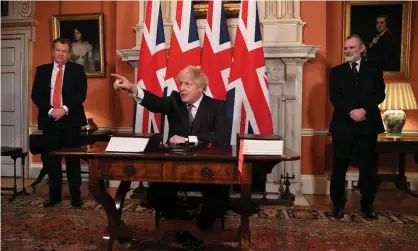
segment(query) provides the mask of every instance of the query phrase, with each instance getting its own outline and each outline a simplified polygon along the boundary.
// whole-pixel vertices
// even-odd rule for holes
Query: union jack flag
[[[255,0],[242,0],[238,21],[233,58],[227,93],[227,113],[231,135],[231,144],[235,146],[237,133],[260,134],[272,134],[273,132],[268,86],[265,67],[264,54],[258,14],[257,3]]]
[[[158,96],[163,96],[163,90],[164,86],[167,60],[166,56],[164,30],[163,23],[160,1],[148,1],[146,7],[145,19],[140,52],[140,60],[138,68],[137,83],[140,87],[149,91]],[[161,126],[161,113],[152,113],[139,104],[135,104],[134,121],[134,132],[139,133],[143,133],[160,132]]]
[[[194,11],[193,9],[191,0],[178,0],[176,4],[176,10],[175,15],[173,18],[173,28],[171,36],[169,57],[168,61],[166,79],[166,85],[170,90],[169,96],[172,90],[178,90],[179,84],[175,83],[175,79],[180,71],[189,65],[193,65],[197,66],[200,65],[200,44]]]
[[[228,79],[230,72],[230,68],[232,57],[232,52],[231,45],[225,13],[222,1],[209,1],[206,27],[205,28],[205,33],[202,52],[202,60],[201,64],[203,72],[207,75],[209,82],[209,87],[206,93],[207,95],[217,99],[224,100],[226,99],[226,92],[228,84]]]
[[[175,80],[179,72],[186,67],[192,65],[196,66],[200,65],[200,44],[194,11],[193,9],[191,0],[178,0],[176,3],[176,11],[173,20],[173,28],[171,36],[169,57],[168,61],[164,91],[164,96],[169,96],[173,90],[179,91],[179,84]],[[163,120],[164,126],[164,133],[163,142],[167,142],[168,132],[168,122],[165,115],[165,119]]]

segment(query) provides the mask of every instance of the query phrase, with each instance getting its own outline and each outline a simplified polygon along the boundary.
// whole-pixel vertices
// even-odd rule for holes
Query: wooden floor
[[[391,211],[395,212],[416,214],[418,211],[418,198],[413,197],[401,191],[395,190],[380,190],[377,195],[374,206],[376,211]],[[311,207],[322,210],[328,210],[332,209],[332,203],[330,200],[329,195],[305,195],[305,197],[310,204]],[[36,186],[36,190],[34,190],[29,186],[33,180],[27,179],[25,183],[26,190],[33,196],[38,196],[47,199],[48,197],[48,185],[46,179]],[[347,191],[347,200],[346,209],[347,211],[360,209],[360,202],[361,196],[359,191]],[[92,197],[88,191],[88,182],[83,181],[81,190],[82,194],[82,199],[92,199]],[[1,178],[1,187],[7,186],[5,187],[13,186],[13,178]],[[62,200],[69,200],[70,198],[68,191],[68,184],[63,184]],[[7,196],[12,193],[8,191],[2,192],[2,196]],[[18,179],[18,188],[20,192],[22,186],[21,181]],[[109,192],[114,193],[116,189],[111,187]]]

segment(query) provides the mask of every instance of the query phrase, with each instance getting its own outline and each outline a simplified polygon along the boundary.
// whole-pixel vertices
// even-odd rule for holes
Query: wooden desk
[[[101,250],[112,250],[113,242],[119,239],[132,240],[134,233],[124,223],[121,219],[124,200],[132,181],[191,183],[224,184],[241,184],[241,197],[238,204],[241,217],[241,224],[237,235],[241,250],[249,250],[250,242],[249,215],[255,211],[251,198],[252,168],[270,168],[280,162],[297,160],[301,158],[287,149],[284,156],[245,156],[243,172],[239,173],[237,152],[235,147],[212,147],[193,150],[189,152],[174,153],[159,149],[153,152],[139,153],[111,153],[103,151],[108,143],[96,143],[95,145],[84,148],[62,150],[51,153],[62,156],[77,156],[89,160],[89,188],[95,200],[104,207],[107,216],[108,224],[101,241]],[[104,180],[117,180],[121,181],[114,198],[107,193]]]

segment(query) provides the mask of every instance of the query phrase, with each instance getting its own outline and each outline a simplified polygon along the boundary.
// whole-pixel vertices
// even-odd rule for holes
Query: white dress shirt
[[[133,98],[137,103],[141,103],[144,97],[144,92],[141,87],[137,86],[136,86],[138,91],[136,96],[129,94],[129,95],[133,97]],[[203,93],[200,98],[195,102],[191,105],[193,105],[191,111],[193,118],[195,118],[197,111],[201,102],[203,98]],[[189,142],[197,143],[198,141],[197,137],[195,136],[189,136]]]
[[[192,105],[191,111],[193,118],[195,118],[198,108],[203,98],[203,93],[200,98],[195,102]]]
[[[59,65],[55,62],[54,62],[52,74],[51,79],[51,85],[50,99],[50,103],[52,107],[53,105],[53,100],[55,88],[55,84],[56,80],[59,70]],[[67,115],[69,111],[69,109],[62,103],[63,101],[62,94],[61,92],[61,106],[66,112]],[[64,79],[65,65],[62,65],[62,77]],[[49,116],[51,114],[54,108],[51,108],[48,112]],[[61,84],[62,82],[62,87],[61,91],[62,93],[63,86],[63,79],[62,79]]]

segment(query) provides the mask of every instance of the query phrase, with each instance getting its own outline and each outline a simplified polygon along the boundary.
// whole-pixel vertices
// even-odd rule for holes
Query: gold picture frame
[[[381,65],[384,72],[384,79],[407,79],[409,75],[410,47],[411,19],[411,1],[344,1],[343,26],[343,40],[351,34],[358,34],[364,41],[369,51],[377,43],[371,44],[376,35],[376,21],[378,16],[385,15],[388,22],[388,35],[392,36],[391,40],[394,41],[383,53],[371,54],[374,55],[381,55],[375,61]],[[342,51],[342,61],[345,62],[344,54]],[[391,63],[380,63],[385,61]],[[370,32],[374,29],[374,33]]]
[[[226,17],[227,18],[237,18],[239,15],[241,1],[223,1]],[[208,5],[208,1],[193,1],[193,8],[197,19],[205,19],[207,16]]]
[[[58,37],[65,38],[72,40],[72,48],[69,61],[78,63],[84,66],[87,77],[106,77],[105,66],[105,61],[104,38],[103,27],[104,13],[89,13],[87,14],[75,14],[53,15],[52,18],[52,29],[53,39],[60,38]]]

